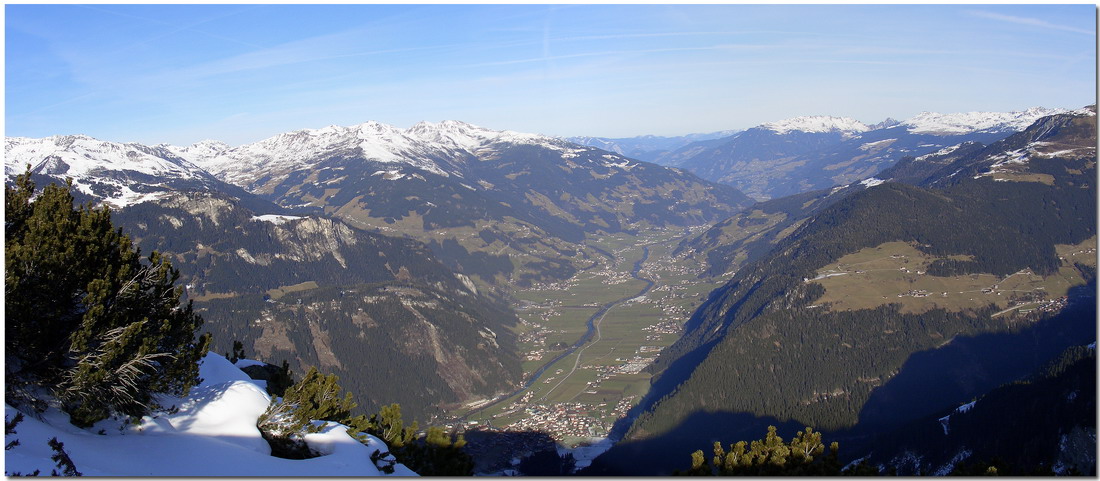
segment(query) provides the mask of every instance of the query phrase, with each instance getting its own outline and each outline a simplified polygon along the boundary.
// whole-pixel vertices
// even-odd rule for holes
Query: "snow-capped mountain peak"
[[[362,158],[368,161],[408,165],[443,176],[458,175],[453,165],[442,165],[439,159],[474,158],[479,150],[498,143],[538,144],[556,148],[562,141],[535,134],[493,130],[454,120],[447,120],[440,122],[419,122],[406,130],[376,121],[370,121],[348,127],[330,126],[318,129],[306,129],[280,134],[258,142],[219,152],[214,149],[205,152],[195,149],[180,153],[225,181],[239,185],[250,184],[263,177],[279,176],[289,172],[306,168],[319,159],[341,156]]]
[[[446,120],[438,123],[425,121],[419,122],[405,131],[410,137],[426,142],[433,142],[464,150],[473,150],[491,141],[501,133],[463,122],[452,120]]]
[[[477,149],[494,143],[503,142],[518,144],[528,143],[539,144],[557,143],[557,140],[543,135],[504,130],[497,131],[456,120],[446,120],[436,123],[424,121],[418,123],[406,130],[407,134],[420,140],[430,142],[450,143],[457,147],[471,152]]]
[[[759,127],[771,130],[779,134],[784,134],[794,131],[799,131],[809,133],[818,133],[839,132],[847,134],[863,133],[871,129],[867,125],[857,120],[846,117],[820,116],[801,116],[793,118],[765,123]]]
[[[31,164],[32,170],[48,169],[53,173],[78,177],[94,170],[123,170],[152,175],[174,175],[184,177],[194,177],[199,169],[192,164],[181,159],[166,159],[158,155],[155,149],[136,143],[118,143],[99,140],[86,135],[61,135],[40,139],[12,137],[6,139],[5,156],[9,159],[15,159]],[[25,165],[5,162],[6,175],[12,175],[13,170],[22,171]]]
[[[901,122],[895,119],[889,117],[882,121],[870,126],[870,130],[876,130],[888,128],[896,126],[901,124]]]
[[[909,132],[918,134],[959,135],[977,132],[1013,132],[1023,130],[1041,117],[1068,112],[1064,109],[1034,107],[1023,111],[1007,112],[970,112],[943,114],[932,112],[922,112],[911,118],[902,122]]]

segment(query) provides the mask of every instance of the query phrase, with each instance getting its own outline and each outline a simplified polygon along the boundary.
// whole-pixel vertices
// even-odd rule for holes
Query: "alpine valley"
[[[180,272],[179,284],[212,335],[214,352],[238,351],[301,375],[312,367],[337,376],[365,415],[397,402],[407,417],[465,432],[477,474],[664,475],[701,468],[692,452],[762,437],[771,424],[785,440],[808,425],[841,446],[837,461],[881,474],[969,474],[996,462],[1002,473],[1095,473],[1096,108],[1075,110],[1037,108],[1013,113],[931,114],[870,125],[846,118],[815,116],[771,122],[745,130],[673,137],[561,138],[480,127],[457,121],[423,122],[403,129],[376,122],[293,131],[237,147],[213,140],[185,146],[120,143],[79,135],[5,139],[5,172],[9,185],[28,168],[36,185],[68,182],[77,200],[110,207],[112,220],[145,252],[162,252]]]

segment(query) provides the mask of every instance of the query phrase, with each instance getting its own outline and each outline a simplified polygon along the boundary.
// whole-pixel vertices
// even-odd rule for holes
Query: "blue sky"
[[[1076,108],[1096,102],[1096,5],[1091,5],[347,5],[5,5],[5,135],[31,137],[83,133],[106,140],[182,144],[213,138],[238,145],[292,130],[377,121],[405,128],[419,121],[462,120],[490,128],[566,136],[676,135],[742,128],[800,115],[845,115],[871,124],[889,117],[904,119],[920,112],[1011,111],[1036,106]]]

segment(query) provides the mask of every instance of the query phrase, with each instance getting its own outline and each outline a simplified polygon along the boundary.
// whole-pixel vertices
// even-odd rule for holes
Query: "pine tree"
[[[825,451],[821,433],[815,432],[810,427],[798,432],[788,445],[777,433],[775,426],[769,426],[765,439],[748,442],[740,441],[729,445],[729,451],[725,450],[720,442],[715,442],[713,446],[713,455],[708,466],[703,450],[692,453],[691,468],[682,474],[695,475],[745,475],[749,476],[778,475],[788,476],[803,475],[869,474],[863,465],[858,467],[864,470],[842,472],[837,456],[839,448],[838,443],[834,442],[830,445],[829,453],[822,456]]]
[[[143,264],[139,251],[122,231],[112,226],[109,208],[87,204],[74,208],[70,182],[64,187],[52,184],[37,193],[28,171],[5,189],[5,295],[6,393],[10,402],[38,405],[41,391],[46,389],[59,399],[74,425],[89,426],[115,412],[138,416],[154,408],[153,392],[183,396],[198,382],[198,362],[209,348],[210,336],[194,337],[203,322],[189,304],[180,306],[181,289],[174,286],[179,275],[167,259],[154,251]]]
[[[283,396],[287,390],[294,384],[293,376],[290,370],[288,361],[283,360],[281,366],[267,382],[267,391],[272,396]]]
[[[338,385],[338,378],[335,374],[323,375],[312,366],[302,380],[288,389],[282,398],[273,397],[269,406],[257,421],[257,426],[272,448],[272,455],[293,459],[315,457],[303,440],[305,434],[320,432],[326,423],[314,421],[332,421],[351,426],[348,433],[357,432],[366,426],[366,420],[364,416],[351,417],[351,411],[357,407],[350,392],[341,397],[339,392],[343,389]]]
[[[62,471],[52,470],[52,476],[83,476],[77,469],[69,455],[64,449],[64,444],[53,437],[48,443],[52,450],[56,453],[50,457]]]
[[[350,392],[341,395],[338,376],[331,374],[325,375],[311,367],[302,380],[286,389],[282,398],[273,397],[269,406],[257,421],[257,426],[271,447],[273,456],[294,459],[314,457],[318,454],[312,452],[303,439],[306,434],[320,431],[325,425],[324,420],[346,425],[348,434],[365,444],[369,442],[367,435],[374,436],[385,442],[391,451],[372,453],[372,460],[384,470],[392,468],[392,457],[421,475],[473,475],[473,459],[463,449],[466,443],[462,435],[448,434],[440,427],[429,427],[424,436],[419,436],[419,423],[414,421],[409,427],[404,424],[400,405],[395,403],[382,407],[379,413],[368,416],[351,414],[357,407]],[[284,360],[284,371],[289,369]]]
[[[225,357],[232,363],[235,364],[240,360],[247,357],[244,351],[243,343],[239,340],[233,340],[232,354],[227,353]]]

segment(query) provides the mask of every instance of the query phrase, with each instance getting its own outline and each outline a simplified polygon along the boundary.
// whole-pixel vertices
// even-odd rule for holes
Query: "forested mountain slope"
[[[995,467],[999,475],[1048,475],[1061,474],[1096,475],[1096,386],[1097,368],[1094,344],[1070,347],[1040,369],[1026,377],[1001,386],[965,404],[933,414],[873,440],[866,461],[885,469],[894,468],[899,475],[946,474],[972,475],[985,473],[989,466]]]
[[[398,401],[413,417],[423,418],[444,406],[483,398],[510,387],[520,379],[513,335],[507,327],[517,320],[502,302],[482,295],[467,277],[457,274],[440,263],[426,246],[415,241],[369,233],[329,218],[268,215],[259,216],[224,196],[180,192],[153,203],[141,203],[117,212],[116,221],[127,226],[140,246],[173,254],[173,262],[180,267],[187,290],[217,341],[214,349],[227,353],[234,339],[244,342],[248,352],[275,364],[287,359],[296,372],[313,365],[340,376],[344,386],[356,394],[365,413]],[[412,383],[393,383],[394,378],[415,379]]]
[[[861,412],[874,391],[892,380],[914,353],[936,349],[962,337],[995,332],[1016,332],[1061,309],[1066,295],[1072,300],[1088,292],[1076,289],[1095,277],[1096,193],[1095,110],[1043,118],[1023,132],[935,167],[920,187],[891,182],[874,185],[836,201],[812,214],[765,256],[741,268],[725,286],[714,292],[688,323],[683,338],[664,352],[654,367],[660,372],[646,410],[633,424],[626,440],[642,441],[669,434],[690,417],[703,413],[742,413],[834,431],[850,428],[861,421]],[[917,411],[893,414],[900,419]]]

